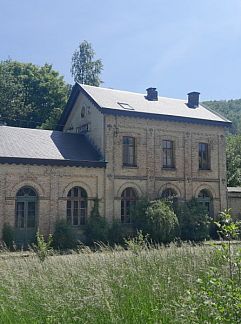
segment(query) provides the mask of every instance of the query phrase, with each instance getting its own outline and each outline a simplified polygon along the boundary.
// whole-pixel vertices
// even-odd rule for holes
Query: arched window
[[[68,192],[67,197],[67,222],[73,226],[85,225],[86,223],[87,212],[88,198],[87,193],[83,188],[79,187],[74,187]]]
[[[126,188],[122,193],[121,198],[121,222],[124,223],[131,223],[130,213],[131,209],[131,207],[135,206],[137,199],[136,191],[132,188],[128,187],[130,188]]]
[[[213,201],[212,196],[209,192],[208,190],[204,189],[200,191],[198,195],[198,201],[207,209],[209,216],[213,216]]]
[[[172,189],[170,188],[168,188],[164,190],[161,195],[161,198],[168,199],[173,199],[177,197],[177,193]]]

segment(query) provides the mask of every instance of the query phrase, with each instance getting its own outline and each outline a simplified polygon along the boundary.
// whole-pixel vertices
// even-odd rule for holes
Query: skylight
[[[122,103],[118,102],[119,105],[123,108],[127,110],[134,110],[133,106],[132,108],[128,103]]]

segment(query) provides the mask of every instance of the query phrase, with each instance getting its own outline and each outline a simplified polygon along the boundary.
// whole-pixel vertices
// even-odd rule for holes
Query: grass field
[[[173,245],[167,248],[143,248],[133,245],[129,250],[104,248],[98,252],[92,252],[86,247],[79,253],[67,255],[56,255],[50,256],[42,263],[33,253],[26,257],[20,257],[21,254],[0,254],[0,323],[101,323],[210,323],[201,316],[195,315],[196,321],[191,320],[188,302],[190,293],[196,286],[199,279],[213,266],[221,269],[221,261],[217,258],[213,247],[207,245],[199,246],[184,245],[180,247]]]

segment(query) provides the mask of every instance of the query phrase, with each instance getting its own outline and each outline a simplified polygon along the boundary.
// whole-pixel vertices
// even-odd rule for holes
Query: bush
[[[13,249],[14,235],[14,231],[13,227],[9,224],[8,223],[4,223],[4,225],[2,231],[2,237],[3,241],[8,249],[12,250]]]
[[[119,244],[123,245],[125,242],[126,237],[127,239],[128,233],[122,224],[116,220],[114,220],[109,228],[108,240],[111,245],[115,244]]]
[[[132,213],[133,225],[136,231],[142,231],[144,235],[149,235],[149,237],[152,241],[160,243],[166,243],[172,241],[175,237],[177,232],[178,224],[178,220],[175,214],[168,203],[164,201],[158,200],[152,202],[148,202],[147,199],[142,199],[144,200],[138,202],[136,206],[137,207]]]
[[[207,211],[205,207],[198,202],[198,200],[194,198],[187,202],[179,203],[176,211],[179,222],[180,238],[183,240],[197,241],[201,241],[209,238],[209,229],[210,219]]]
[[[88,245],[89,244],[93,244],[95,242],[100,242],[107,243],[108,239],[109,230],[109,226],[105,218],[100,215],[99,210],[99,203],[98,199],[94,199],[94,206],[88,219],[87,224],[85,231],[86,236]]]
[[[70,249],[75,248],[77,244],[77,240],[75,239],[75,235],[71,226],[64,220],[59,220],[56,224],[54,234],[53,232],[52,242],[53,248],[58,249]]]

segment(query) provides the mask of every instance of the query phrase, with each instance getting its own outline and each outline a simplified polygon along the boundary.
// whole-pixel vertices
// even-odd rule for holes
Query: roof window
[[[123,109],[130,110],[134,110],[133,106],[132,108],[128,103],[122,103],[118,102],[118,103]]]

